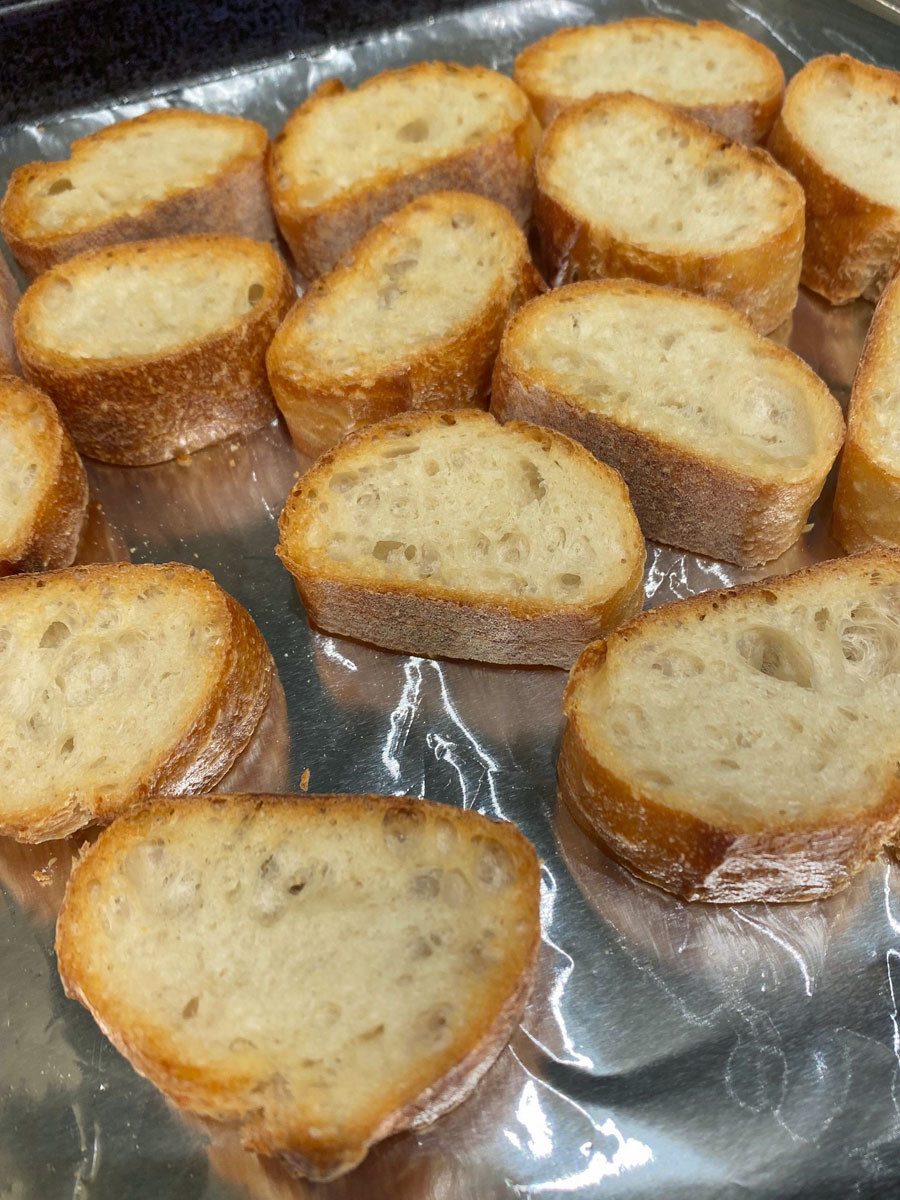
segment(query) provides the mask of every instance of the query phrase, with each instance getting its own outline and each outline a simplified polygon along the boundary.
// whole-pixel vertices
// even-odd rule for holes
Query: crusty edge
[[[0,546],[0,576],[16,572],[39,572],[70,566],[75,559],[87,512],[89,489],[85,469],[72,441],[66,432],[51,401],[40,392],[17,379],[13,385],[29,391],[46,413],[56,433],[56,441],[52,451],[55,462],[54,470],[35,513],[33,522],[25,537],[14,545]],[[0,381],[0,390],[13,381]]]
[[[225,775],[250,738],[269,701],[275,669],[267,644],[249,614],[217,585],[210,574],[180,563],[138,567],[147,575],[158,575],[163,588],[172,572],[190,575],[194,587],[214,588],[223,604],[226,630],[226,646],[219,674],[203,703],[176,744],[160,752],[148,766],[142,780],[127,798],[113,803],[98,795],[88,805],[69,796],[47,817],[0,824],[0,836],[11,836],[23,842],[39,842],[67,835],[88,824],[109,822],[124,810],[154,795],[184,795],[205,791]],[[126,574],[137,569],[130,562],[93,567],[70,568],[74,578],[95,573]]]
[[[583,220],[558,197],[546,177],[546,156],[559,132],[592,107],[632,93],[600,94],[569,108],[559,116],[547,132],[536,161],[537,194],[535,204],[535,220],[544,259],[539,265],[553,286],[577,280],[626,277],[674,287],[725,302],[745,313],[759,333],[769,333],[789,317],[797,302],[804,241],[804,198],[802,188],[762,149],[745,147],[721,137],[720,148],[733,146],[781,176],[794,191],[794,201],[782,229],[752,245],[731,252],[712,255],[662,252],[616,237],[609,229]],[[667,112],[672,123],[682,125],[690,133],[714,139],[718,136],[700,121],[641,97],[641,101]]]
[[[19,189],[21,181],[58,164],[32,163],[14,170],[0,208],[0,229],[27,279],[32,279],[51,267],[82,252],[124,242],[193,233],[228,234],[274,242],[276,233],[265,177],[265,160],[269,138],[261,124],[217,113],[226,121],[240,120],[256,127],[258,147],[255,157],[240,156],[221,170],[216,178],[203,185],[182,189],[174,194],[147,205],[143,212],[114,218],[75,233],[28,234],[21,229],[28,206]],[[121,122],[74,142],[71,150],[77,154],[97,138],[103,138],[113,131],[121,138]],[[157,113],[172,110],[155,110],[136,118],[128,124],[157,120]]]
[[[13,336],[13,319],[19,296],[19,288],[1,252],[0,255],[0,377],[4,374],[19,374],[20,370],[16,354]]]
[[[818,391],[814,423],[821,428],[831,421],[831,447],[811,465],[806,478],[789,483],[779,479],[764,480],[714,462],[699,452],[684,450],[658,436],[619,424],[613,419],[583,407],[575,398],[552,386],[552,379],[538,369],[524,370],[513,365],[506,350],[515,334],[515,319],[506,328],[493,376],[491,411],[501,421],[516,419],[553,428],[584,445],[595,457],[616,469],[625,481],[643,533],[653,540],[740,565],[757,565],[778,557],[801,533],[841,445],[844,426],[840,408],[820,380],[786,349],[773,343],[765,343],[770,354],[806,373],[806,388]],[[628,292],[653,296],[655,287],[628,282]],[[587,296],[600,284],[587,283],[569,285],[568,291],[582,289]],[[740,315],[719,305],[731,321]]]
[[[743,33],[719,22],[700,20],[693,28],[714,28],[727,31],[734,39],[740,41],[757,59],[765,59],[771,85],[764,94],[737,101],[697,105],[681,104],[672,106],[716,130],[732,140],[748,144],[758,143],[767,136],[780,109],[785,87],[784,73],[778,58],[768,47]],[[578,26],[559,29],[520,52],[515,61],[513,78],[527,95],[541,124],[546,128],[558,114],[574,103],[567,96],[539,90],[528,86],[528,61],[533,53],[551,50],[554,40],[562,40]],[[609,24],[615,26],[656,24],[685,26],[685,22],[656,17],[632,17]]]
[[[875,302],[900,265],[900,210],[873,201],[829,172],[819,158],[805,147],[789,128],[790,108],[792,97],[805,83],[808,73],[824,61],[837,61],[865,74],[886,72],[843,55],[826,55],[808,64],[789,83],[782,108],[768,141],[770,151],[802,184],[806,197],[806,240],[801,281],[833,304],[844,304],[860,296]]]
[[[292,115],[273,142],[268,157],[269,188],[277,223],[301,274],[310,281],[331,268],[379,220],[423,194],[438,191],[471,191],[507,206],[521,225],[531,216],[534,194],[533,159],[541,135],[540,126],[523,94],[523,117],[472,147],[437,160],[409,173],[385,170],[317,206],[298,205],[290,187],[280,187],[280,148],[291,136],[293,122],[314,105],[326,102],[329,97],[345,89],[336,80],[328,80]],[[360,86],[369,87],[381,77],[375,76]]]
[[[439,1079],[398,1110],[386,1113],[361,1144],[316,1144],[291,1125],[289,1114],[266,1113],[262,1108],[249,1108],[238,1087],[230,1098],[218,1091],[214,1103],[203,1098],[189,1077],[158,1055],[142,1053],[120,1029],[113,1027],[99,1016],[78,982],[70,960],[77,953],[65,920],[71,903],[72,882],[96,851],[97,842],[86,847],[73,867],[57,921],[56,948],[59,973],[66,995],[84,1004],[110,1042],[133,1063],[136,1069],[156,1083],[180,1106],[194,1109],[216,1122],[238,1123],[243,1144],[249,1150],[278,1157],[288,1168],[316,1181],[330,1181],[354,1168],[376,1142],[406,1129],[423,1128],[466,1100],[504,1048],[520,1020],[535,980],[540,943],[539,886],[539,862],[532,846],[511,822],[500,822],[501,827],[529,849],[535,888],[532,937],[526,962],[502,1008],[474,1046]],[[193,804],[226,799],[231,804],[259,805],[271,801],[309,805],[357,802],[447,808],[419,798],[337,795],[272,796],[268,795],[217,796],[213,794],[184,801]],[[127,816],[138,817],[159,803],[151,800],[135,807]],[[475,813],[467,813],[494,827],[499,823]],[[287,1149],[281,1143],[295,1143]],[[305,1141],[302,1151],[296,1144]]]
[[[498,279],[482,307],[446,334],[410,351],[404,360],[370,370],[363,361],[355,373],[330,374],[323,370],[291,370],[291,323],[338,272],[362,269],[373,239],[379,238],[382,226],[402,218],[405,209],[384,219],[341,259],[332,273],[318,281],[294,306],[267,350],[267,374],[276,400],[298,449],[314,459],[333,446],[349,432],[408,410],[442,410],[485,405],[490,392],[493,363],[507,318],[545,286],[531,262],[524,236],[510,217],[510,231],[520,243],[520,257],[512,276]],[[425,199],[471,201],[471,195],[450,192],[433,194]]]
[[[590,739],[583,725],[578,695],[582,678],[603,669],[610,640],[589,646],[574,668],[564,698],[565,725],[558,767],[558,793],[583,829],[638,876],[685,899],[721,903],[760,901],[783,903],[823,898],[845,888],[854,874],[877,855],[900,831],[900,781],[891,777],[879,802],[854,819],[813,824],[785,823],[777,829],[712,826],[683,808],[670,807],[607,768],[590,747]],[[763,589],[764,583],[707,593],[677,603],[675,607],[708,610],[713,603]],[[900,554],[876,550],[860,557],[852,568],[886,565],[900,571]],[[623,628],[613,637],[621,641],[644,620],[670,621],[672,606],[663,606]],[[793,578],[848,569],[846,560],[837,560],[798,572]]]
[[[100,256],[147,252],[163,254],[174,245],[187,241],[209,244],[211,251],[237,243],[254,246],[265,256],[266,270],[274,284],[264,301],[255,306],[239,322],[169,352],[141,358],[79,359],[38,345],[26,333],[26,320],[50,274],[29,288],[18,307],[15,323],[16,341],[25,376],[53,399],[79,451],[86,456],[121,465],[144,465],[164,461],[236,435],[248,434],[275,419],[277,414],[265,369],[265,353],[275,330],[296,296],[288,269],[270,245],[219,235],[193,235],[92,251],[57,268],[65,272]]]
[[[634,560],[625,585],[604,598],[589,603],[547,606],[513,597],[490,599],[403,580],[361,582],[339,564],[302,561],[292,555],[288,545],[290,527],[305,502],[305,494],[346,450],[371,434],[371,428],[352,435],[321,459],[292,489],[279,521],[280,540],[276,552],[293,576],[310,621],[323,629],[395,650],[430,657],[462,658],[495,663],[569,667],[586,644],[639,612],[643,601],[644,544],[622,479],[608,468],[608,481],[617,487],[623,500],[623,520],[633,519]],[[457,420],[487,419],[477,411],[463,410],[452,414],[404,414],[378,424],[377,435],[397,429],[414,431],[445,415]],[[585,449],[560,433],[512,421],[509,427],[532,438],[562,438],[567,454],[588,455]]]

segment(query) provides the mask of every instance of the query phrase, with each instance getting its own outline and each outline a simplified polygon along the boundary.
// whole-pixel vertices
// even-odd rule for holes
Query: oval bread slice
[[[36,572],[69,566],[74,561],[87,509],[89,492],[85,469],[51,401],[43,394],[14,376],[0,376],[0,576],[14,572]]]
[[[528,303],[507,325],[494,375],[491,410],[500,420],[519,419],[554,428],[576,440],[623,475],[645,537],[741,565],[770,561],[797,539],[842,444],[843,422],[839,405],[813,371],[793,353],[755,333],[745,317],[725,305],[669,289],[628,281],[573,283]]]
[[[265,351],[295,294],[287,269],[271,245],[243,238],[197,235],[128,244],[86,252],[44,273],[24,294],[15,316],[16,344],[26,377],[51,395],[81,453],[106,462],[139,465],[163,461],[262,426],[277,416],[265,370]]]
[[[895,278],[884,292],[872,319],[853,385],[848,416],[848,435],[841,462],[834,503],[833,535],[846,550],[857,551],[876,546],[900,546],[900,279]]]
[[[276,236],[264,176],[268,134],[259,123],[228,115],[162,108],[109,126],[72,143],[69,159],[55,162],[34,162],[14,170],[0,209],[0,229],[28,278],[82,251],[112,244],[186,233],[225,233],[266,240]]]
[[[278,554],[293,575],[310,619],[323,629],[409,653],[497,662],[569,666],[587,642],[641,609],[644,544],[622,478],[569,439],[553,431],[515,422],[500,427],[489,414],[465,410],[454,413],[405,414],[349,436],[296,483],[280,518]]]
[[[350,91],[338,80],[327,80],[289,119],[272,146],[268,170],[269,187],[278,224],[302,274],[310,280],[328,269],[376,222],[423,193],[448,189],[476,192],[506,205],[521,224],[530,216],[533,197],[533,158],[541,129],[524,94],[508,77],[483,67],[431,62],[380,73]]]
[[[882,69],[844,55],[827,55],[812,60],[792,78],[785,94],[784,104],[769,141],[771,152],[801,182],[806,194],[806,238],[802,282],[836,305],[861,296],[876,301],[900,264],[900,165],[895,154],[900,136],[900,72]]]
[[[788,317],[796,304],[803,243],[804,201],[802,188],[763,151],[735,144],[684,114],[643,97],[624,93],[597,96],[566,109],[548,128],[536,160],[537,184],[536,221],[549,277],[556,283],[612,276],[670,285],[726,302],[746,313],[759,332],[769,333]]]
[[[539,284],[523,233],[506,207],[470,193],[437,193],[420,198],[384,220],[363,238],[335,270],[320,280],[295,305],[275,335],[266,358],[271,387],[297,447],[315,458],[352,430],[409,409],[449,409],[485,403],[489,393],[491,369],[508,315],[537,292]]]
[[[784,73],[773,51],[741,32],[715,21],[700,21],[694,25],[658,16],[561,29],[522,50],[515,60],[514,80],[525,91],[542,125],[548,125],[564,108],[598,93],[633,92],[673,106],[702,121],[732,139],[750,144],[762,140],[768,133],[780,107],[784,88]]]
[[[426,1125],[465,1099],[499,1053],[518,1022],[530,990],[540,938],[538,861],[532,846],[513,826],[448,806],[399,796],[211,796],[173,805],[162,802],[116,821],[83,856],[73,871],[56,931],[59,970],[68,994],[85,1004],[114,1044],[177,1104],[205,1116],[237,1125],[246,1148],[285,1160],[294,1169],[315,1179],[329,1180],[355,1167],[373,1143],[401,1130]]]
[[[822,563],[797,574],[661,606],[584,652],[573,672],[564,701],[567,722],[559,763],[559,793],[583,827],[636,874],[685,898],[721,902],[810,900],[838,892],[900,829],[900,737],[895,716],[900,697],[900,553],[882,550]]]
[[[248,614],[205,573],[183,566],[119,565],[78,567],[39,576],[21,576],[0,580],[0,689],[5,699],[0,714],[0,834],[31,842],[61,837],[91,822],[110,820],[131,804],[153,794],[182,795],[206,790],[224,774],[248,741],[268,701],[274,667],[265,642]]]

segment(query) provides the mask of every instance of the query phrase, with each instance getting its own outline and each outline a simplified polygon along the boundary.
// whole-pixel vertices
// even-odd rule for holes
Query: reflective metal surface
[[[252,612],[273,650],[283,684],[260,733],[229,781],[237,789],[295,788],[307,777],[310,790],[409,792],[511,818],[532,838],[544,859],[541,975],[521,1028],[472,1098],[430,1130],[391,1139],[350,1176],[327,1187],[292,1181],[224,1135],[178,1114],[115,1053],[84,1010],[63,998],[52,953],[53,919],[76,842],[0,849],[0,1200],[207,1200],[314,1197],[330,1200],[484,1200],[495,1197],[874,1197],[900,1196],[900,875],[885,859],[863,873],[848,892],[828,902],[803,906],[716,909],[686,905],[632,879],[591,844],[556,804],[554,779],[564,673],[553,670],[517,670],[406,658],[309,631],[291,581],[272,553],[281,505],[303,463],[275,425],[252,438],[197,454],[188,463],[130,470],[90,466],[95,502],[86,559],[180,560],[205,567]],[[276,128],[309,88],[333,72],[354,80],[389,65],[436,56],[509,68],[514,50],[560,24],[642,11],[616,0],[596,5],[538,2],[487,8],[180,90],[156,100],[245,113]],[[642,9],[723,19],[774,45],[790,70],[815,53],[841,49],[881,61],[900,62],[900,31],[842,3],[687,1]],[[863,303],[837,310],[804,295],[787,336],[843,401],[872,309]],[[751,573],[651,546],[647,572],[648,605],[749,577]],[[20,161],[63,154],[72,137],[148,106],[131,104],[10,132],[0,147],[4,174]],[[838,553],[828,538],[830,492],[800,543],[757,577]]]

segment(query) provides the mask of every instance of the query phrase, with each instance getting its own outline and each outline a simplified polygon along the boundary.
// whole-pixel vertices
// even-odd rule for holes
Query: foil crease
[[[310,631],[290,579],[273,555],[277,518],[288,490],[306,464],[274,425],[247,440],[212,448],[183,463],[128,470],[89,464],[95,508],[83,560],[183,561],[205,567],[252,612],[273,650],[283,687],[251,749],[227,782],[233,789],[388,792],[420,795],[514,820],[541,854],[543,947],[538,980],[521,1027],[471,1099],[431,1128],[395,1137],[374,1150],[360,1169],[331,1185],[309,1185],[244,1152],[233,1135],[181,1116],[118,1056],[83,1009],[62,995],[52,950],[53,922],[79,838],[31,848],[0,840],[0,1200],[70,1200],[280,1198],[460,1200],[512,1197],[813,1197],[900,1196],[900,882],[895,865],[882,859],[833,900],[807,905],[716,908],[684,904],[633,879],[592,845],[555,800],[555,778],[564,672],[489,667],[400,656]],[[277,133],[288,113],[323,79],[337,74],[350,84],[388,67],[433,57],[510,69],[517,49],[560,26],[645,13],[722,20],[773,46],[789,74],[816,53],[844,51],[877,62],[900,40],[888,24],[877,39],[846,3],[713,0],[646,3],[525,0],[443,15],[362,41],[291,56],[144,98],[1,131],[2,174],[34,158],[64,157],[72,138],[165,103],[248,115]],[[800,541],[776,563],[750,572],[650,544],[646,572],[647,606],[831,558],[829,485]],[[805,293],[785,335],[845,404],[872,309],[862,302],[838,310]]]

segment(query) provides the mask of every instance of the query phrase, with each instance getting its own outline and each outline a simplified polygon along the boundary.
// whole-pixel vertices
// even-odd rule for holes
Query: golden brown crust
[[[52,397],[78,449],[86,456],[121,465],[145,465],[170,459],[233,436],[249,433],[273,420],[276,414],[265,369],[265,353],[272,336],[294,298],[294,288],[285,264],[270,245],[245,239],[213,235],[193,235],[185,238],[161,239],[89,251],[47,272],[27,290],[17,310],[15,324],[16,341],[25,376]],[[218,332],[155,355],[103,359],[76,357],[45,347],[31,336],[30,326],[45,288],[106,257],[122,262],[143,254],[145,263],[177,252],[184,246],[208,248],[210,254],[255,255],[268,285],[263,299],[241,319]]]
[[[293,487],[279,521],[280,541],[275,551],[294,578],[310,621],[324,630],[399,651],[431,657],[461,658],[494,663],[569,667],[587,643],[639,612],[643,601],[643,543],[636,519],[628,537],[632,567],[626,585],[597,602],[567,605],[513,596],[491,599],[474,593],[406,580],[361,581],[353,564],[293,557],[290,548],[291,528],[301,528],[308,496],[350,449],[401,430],[413,433],[446,416],[454,422],[491,419],[484,414],[466,409],[450,414],[403,414],[348,436],[339,446],[322,457]],[[627,489],[619,477],[589,456],[582,446],[554,431],[512,421],[508,427],[536,441],[552,440],[564,455],[590,460],[593,467],[602,467],[606,481],[616,487],[630,512]]]
[[[11,396],[17,408],[22,399],[39,410],[48,427],[44,445],[39,453],[52,461],[52,469],[31,525],[13,541],[0,532],[0,576],[20,572],[40,572],[69,566],[74,561],[87,511],[89,492],[84,466],[51,401],[42,393],[14,376],[0,377],[0,423],[6,418],[13,422],[22,418],[4,399]]]
[[[313,285],[295,304],[273,338],[266,359],[269,381],[297,449],[314,458],[333,447],[346,433],[409,410],[442,410],[485,405],[490,392],[492,367],[505,323],[511,313],[537,294],[543,285],[529,257],[526,239],[510,216],[507,237],[519,244],[519,261],[512,276],[498,279],[483,308],[445,335],[410,351],[405,361],[382,367],[367,364],[362,354],[353,372],[333,373],[306,359],[301,372],[292,365],[291,332],[321,295],[345,277],[365,272],[368,258],[383,242],[387,230],[400,229],[407,213],[418,208],[448,208],[456,203],[472,209],[474,199],[480,204],[490,203],[469,194],[446,192],[423,197],[385,218],[342,258],[333,271]]]
[[[438,191],[468,191],[493,199],[509,208],[521,225],[530,217],[534,193],[533,162],[541,128],[523,94],[520,114],[503,129],[468,148],[440,158],[407,173],[385,168],[318,205],[303,202],[283,160],[283,149],[312,108],[347,90],[339,80],[326,80],[290,117],[272,144],[268,159],[268,183],[277,222],[301,274],[309,281],[333,267],[337,260],[380,220],[423,194]],[[386,76],[427,74],[461,74],[472,79],[512,88],[511,81],[484,67],[469,67],[437,62],[419,64],[373,76],[362,83],[357,90],[377,89]]]
[[[219,671],[215,681],[173,745],[148,748],[148,760],[140,782],[128,797],[110,797],[100,792],[86,801],[72,796],[58,796],[42,815],[35,813],[26,820],[0,821],[0,835],[32,843],[63,836],[91,823],[111,821],[125,809],[153,795],[187,795],[205,791],[223,777],[248,742],[268,703],[275,669],[269,649],[249,614],[215,583],[210,573],[175,563],[161,565],[119,563],[108,565],[74,567],[53,575],[54,582],[64,578],[74,589],[110,584],[117,590],[144,587],[150,579],[164,588],[175,579],[182,589],[215,595],[223,625]],[[48,577],[23,576],[0,581],[0,606],[9,589],[38,589]]]
[[[675,106],[688,115],[703,122],[733,140],[748,144],[761,142],[769,132],[781,106],[785,85],[784,73],[776,56],[768,47],[737,30],[716,21],[697,21],[695,25],[659,17],[634,17],[607,24],[601,28],[610,30],[672,27],[722,32],[765,65],[768,77],[766,85],[757,96],[740,101]],[[513,77],[528,97],[540,122],[545,128],[572,103],[568,96],[545,90],[541,87],[540,60],[545,55],[564,54],[573,38],[583,27],[562,27],[521,51],[515,60]]]
[[[559,795],[580,825],[635,874],[686,899],[732,904],[760,900],[777,903],[822,898],[842,889],[862,866],[873,859],[900,828],[900,780],[892,778],[878,803],[849,805],[844,820],[827,813],[818,823],[782,819],[777,826],[747,819],[714,825],[681,808],[657,802],[634,782],[610,771],[592,748],[579,698],[583,679],[602,670],[610,644],[625,642],[651,621],[662,633],[688,612],[707,612],[724,601],[764,589],[764,583],[710,592],[652,610],[615,633],[613,637],[587,648],[573,670],[563,702],[566,719],[558,768]],[[900,572],[900,553],[874,550],[853,563],[856,570],[886,568]],[[847,571],[846,559],[817,564],[789,578],[799,582],[810,575]]]
[[[653,540],[740,565],[754,565],[775,559],[799,537],[841,444],[844,428],[840,408],[817,376],[789,351],[769,341],[760,342],[765,352],[802,373],[807,391],[816,392],[818,424],[831,429],[831,450],[807,477],[792,483],[779,479],[763,480],[714,462],[701,453],[684,450],[651,433],[626,426],[585,407],[555,386],[552,372],[516,367],[509,358],[518,320],[514,318],[506,328],[495,368],[490,411],[501,421],[516,419],[553,428],[585,446],[596,458],[617,470],[623,477],[644,535]],[[658,288],[629,281],[622,283],[585,282],[554,291],[538,303],[553,303],[565,294],[587,297],[610,290],[653,297]],[[741,317],[726,305],[716,305],[730,321]]]
[[[229,234],[261,240],[274,240],[275,228],[266,185],[264,169],[269,137],[263,127],[255,122],[233,116],[172,109],[159,109],[105,128],[72,143],[69,159],[90,153],[91,146],[99,140],[124,140],[147,125],[158,125],[187,116],[197,124],[199,138],[211,124],[239,126],[252,134],[252,153],[242,152],[206,185],[180,189],[158,201],[149,201],[140,212],[106,220],[84,230],[41,233],[33,230],[25,188],[36,178],[57,176],[64,162],[34,162],[13,170],[0,210],[0,230],[28,280],[79,253],[115,244],[192,233]]]
[[[176,807],[158,799],[125,815],[84,852],[73,868],[57,925],[56,948],[59,971],[66,993],[86,1006],[109,1039],[136,1067],[178,1104],[217,1122],[237,1123],[245,1147],[258,1153],[276,1155],[296,1170],[317,1180],[333,1179],[359,1163],[373,1143],[403,1129],[421,1127],[464,1100],[494,1061],[519,1021],[533,981],[540,942],[540,865],[533,848],[513,825],[419,798],[340,795],[212,795],[182,800]],[[521,968],[503,978],[503,993],[487,997],[469,1016],[464,1045],[452,1044],[447,1050],[414,1096],[405,1095],[396,1080],[386,1079],[376,1104],[365,1120],[327,1131],[310,1130],[301,1095],[287,1101],[271,1089],[258,1088],[259,1081],[237,1061],[228,1068],[185,1061],[164,1028],[152,1027],[106,994],[105,981],[85,956],[83,946],[97,915],[89,886],[109,873],[121,849],[146,836],[155,822],[176,818],[180,810],[213,804],[226,805],[237,814],[261,808],[278,808],[299,821],[324,815],[349,823],[373,811],[411,811],[480,832],[500,842],[513,859],[528,932]]]
[[[900,102],[900,73],[887,71],[856,60],[847,55],[825,55],[807,64],[789,83],[782,108],[768,141],[770,152],[800,181],[806,196],[806,236],[801,282],[834,304],[842,304],[861,296],[875,302],[900,265],[900,210],[874,201],[833,175],[791,130],[791,105],[805,89],[815,87],[815,74],[822,69],[840,69],[847,74],[850,87],[854,78],[875,81],[891,80]]]
[[[742,146],[716,134],[698,120],[641,97],[639,101],[668,114],[667,119],[687,135],[709,141],[711,153],[728,148],[780,177],[791,197],[784,211],[782,228],[771,235],[762,234],[754,245],[712,255],[693,252],[664,252],[619,238],[605,226],[584,220],[558,194],[549,175],[559,137],[584,114],[609,105],[628,104],[636,99],[629,93],[600,94],[565,110],[547,131],[536,159],[535,221],[544,258],[540,265],[553,287],[577,280],[626,277],[673,287],[725,302],[745,313],[759,333],[769,333],[788,318],[796,305],[804,242],[804,200],[802,188],[762,149]]]
[[[0,376],[8,373],[19,374],[19,368],[13,338],[13,317],[19,297],[19,290],[14,278],[4,258],[0,252]]]

